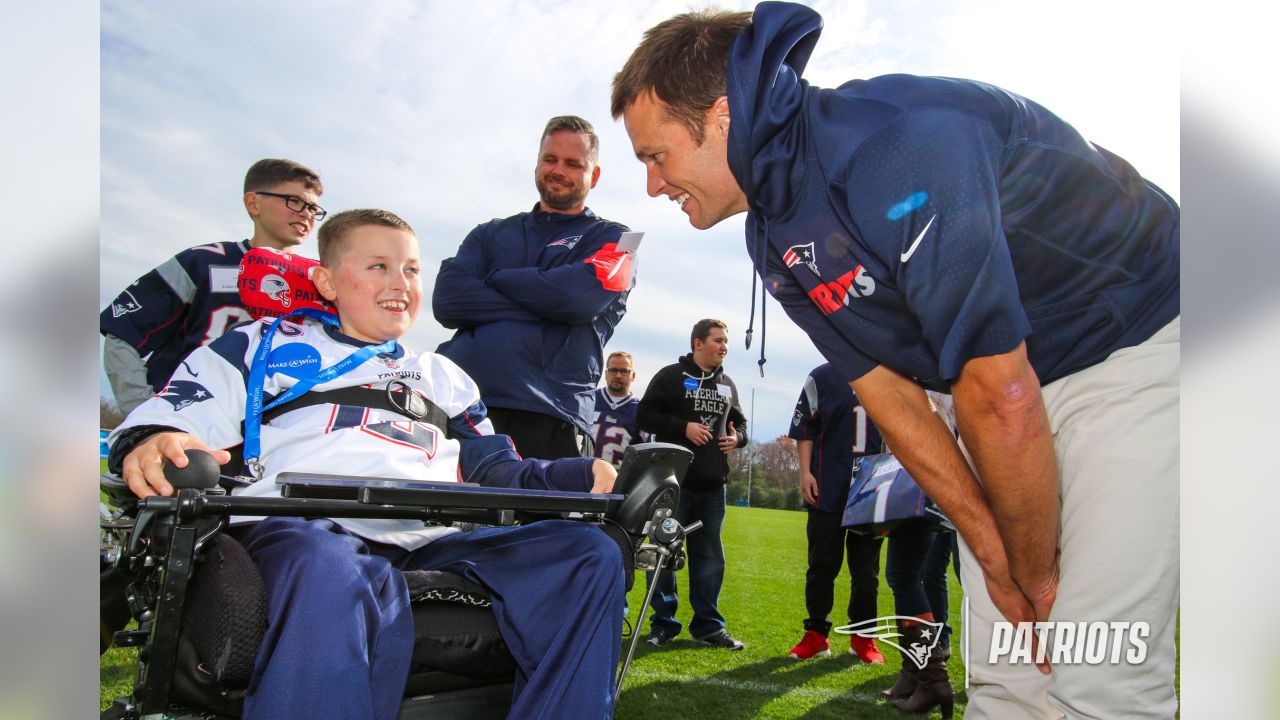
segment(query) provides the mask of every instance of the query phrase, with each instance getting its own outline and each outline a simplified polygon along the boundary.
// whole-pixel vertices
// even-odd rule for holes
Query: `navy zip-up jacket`
[[[969,359],[1008,352],[1025,339],[1029,359],[1043,385],[1099,362],[1115,350],[1141,343],[1179,314],[1179,209],[1172,199],[1117,156],[1083,139],[1072,127],[1036,103],[991,85],[959,79],[894,75],[851,81],[833,90],[813,87],[800,77],[821,30],[821,16],[808,8],[779,1],[758,4],[750,27],[734,42],[728,67],[729,164],[750,205],[745,243],[765,284],[846,380],[857,379],[880,363],[944,393]]]
[[[627,226],[597,217],[589,208],[578,214],[533,211],[479,225],[465,238],[455,257],[442,262],[431,301],[435,318],[445,327],[458,330],[452,339],[440,345],[437,352],[453,361],[477,382],[486,406],[530,411],[556,417],[589,433],[594,391],[602,372],[603,348],[626,311],[628,288],[620,292],[604,289],[590,260],[608,243],[616,243]]]

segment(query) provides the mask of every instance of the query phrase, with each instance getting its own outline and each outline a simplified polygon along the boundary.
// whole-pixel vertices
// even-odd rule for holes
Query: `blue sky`
[[[429,297],[433,272],[476,223],[526,210],[537,200],[531,177],[541,128],[549,116],[573,112],[594,122],[601,137],[602,178],[588,203],[597,213],[646,232],[628,314],[608,347],[636,354],[640,390],[655,371],[687,350],[688,328],[702,316],[726,320],[733,342],[727,365],[748,406],[755,391],[754,436],[765,439],[783,433],[805,374],[823,359],[770,298],[767,377],[755,371],[757,349],[741,347],[750,301],[751,268],[743,247],[741,216],[705,232],[694,231],[673,203],[645,196],[643,167],[633,158],[625,133],[608,115],[609,83],[647,27],[691,7],[688,2],[554,2],[377,2],[257,3],[233,1],[197,4],[104,2],[101,11],[101,306],[142,273],[188,245],[246,238],[252,229],[241,204],[240,185],[246,167],[261,157],[291,157],[318,170],[325,180],[325,208],[384,207],[404,216],[419,232]],[[1175,197],[1179,197],[1179,55],[1176,20],[1146,3],[934,2],[930,1],[813,2],[826,24],[805,78],[822,87],[895,71],[982,79],[1028,96],[1069,120],[1090,139],[1121,155]],[[430,350],[449,335],[425,309],[406,342]],[[314,256],[314,238],[300,252]],[[749,10],[747,2],[721,5]]]

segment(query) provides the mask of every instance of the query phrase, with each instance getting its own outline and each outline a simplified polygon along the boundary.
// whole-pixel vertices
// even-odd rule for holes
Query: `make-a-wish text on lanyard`
[[[263,413],[298,397],[317,385],[333,380],[377,355],[394,351],[397,345],[395,339],[376,345],[369,345],[358,349],[337,363],[318,372],[314,376],[299,380],[265,407],[262,406],[268,359],[273,338],[281,322],[290,317],[301,315],[309,316],[333,327],[340,327],[340,322],[334,315],[309,308],[304,308],[275,320],[265,331],[253,359],[248,380],[247,391],[243,453],[245,463],[257,480],[262,477],[263,467],[259,461],[261,438],[261,421]]]

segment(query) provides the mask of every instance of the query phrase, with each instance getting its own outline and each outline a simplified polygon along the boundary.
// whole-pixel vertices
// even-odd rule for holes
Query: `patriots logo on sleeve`
[[[185,380],[171,380],[156,396],[165,400],[172,405],[175,411],[179,411],[193,404],[207,400],[213,397],[207,389],[198,383]]]
[[[121,294],[111,305],[112,314],[114,318],[118,318],[125,314],[139,310],[142,306],[127,289],[121,293]]]

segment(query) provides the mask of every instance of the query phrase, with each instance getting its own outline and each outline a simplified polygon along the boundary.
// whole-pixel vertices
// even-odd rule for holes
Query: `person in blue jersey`
[[[184,468],[187,448],[203,449],[225,462],[228,447],[244,442],[246,455],[262,461],[253,483],[237,494],[278,498],[277,474],[286,470],[585,492],[609,492],[617,476],[613,467],[598,459],[520,460],[507,438],[493,433],[474,382],[447,358],[406,348],[397,339],[410,329],[421,305],[419,243],[410,226],[390,211],[366,209],[340,212],[321,227],[315,286],[338,312],[271,322],[270,317],[232,330],[186,358],[164,391],[138,407],[112,435],[109,464],[139,497],[173,494],[161,468],[165,458]],[[622,560],[615,543],[595,527],[568,520],[548,520],[518,527],[455,528],[406,519],[232,518],[232,530],[260,570],[266,588],[267,626],[244,701],[243,718],[396,719],[412,661],[414,631],[405,577],[395,568],[445,570],[461,574],[491,590],[495,619],[518,667],[510,718],[609,718],[624,602]],[[382,403],[360,404],[366,397],[387,398],[394,384],[433,403],[441,412],[418,417]],[[248,410],[253,391],[279,399],[323,399],[282,405],[283,414],[256,416]]]
[[[748,443],[747,420],[742,411],[737,386],[722,367],[729,348],[727,325],[718,319],[700,319],[692,328],[690,339],[691,352],[657,372],[650,381],[637,411],[640,430],[653,434],[655,441],[683,445],[693,453],[693,459],[681,482],[681,493],[675,517],[685,528],[699,520],[703,526],[686,539],[689,601],[694,613],[688,629],[698,646],[742,650],[745,645],[730,634],[718,605],[726,568],[722,531],[726,510],[726,487],[729,470],[728,453]],[[680,634],[684,625],[676,618],[679,598],[675,572],[663,572],[657,581],[647,643],[663,647]],[[651,587],[656,579],[651,571],[646,578]]]
[[[637,417],[639,401],[629,390],[636,377],[633,358],[630,353],[623,351],[614,351],[606,358],[605,377],[605,387],[596,389],[593,429],[594,456],[609,462],[616,468],[620,466],[627,447],[641,440]]]
[[[578,116],[552,117],[543,131],[533,177],[541,200],[529,211],[480,224],[463,240],[455,256],[442,262],[432,297],[432,309],[440,324],[457,332],[436,351],[457,363],[478,383],[496,430],[512,437],[519,452],[528,457],[553,458],[589,455],[594,391],[600,379],[604,348],[624,314],[632,280],[627,254],[616,249],[617,242],[627,227],[600,217],[585,205],[588,194],[600,179],[599,140],[591,124]]]
[[[804,636],[790,651],[788,656],[799,659],[830,655],[829,635],[833,623],[827,618],[834,605],[834,582],[846,557],[850,575],[850,595],[846,614],[851,625],[876,618],[882,538],[850,532],[841,524],[849,494],[854,457],[882,451],[879,433],[848,385],[831,364],[827,363],[815,368],[806,379],[796,405],[788,435],[796,441],[800,488],[807,513],[806,530],[808,549],[808,565],[805,580],[805,604],[808,615],[803,624]],[[867,663],[884,664],[884,658],[874,639],[850,634],[850,653]]]
[[[240,260],[251,247],[267,247],[288,251],[302,243],[326,212],[316,204],[324,188],[317,173],[300,164],[286,159],[262,159],[250,166],[243,183],[243,205],[253,224],[253,234],[246,240],[221,242],[186,248],[124,289],[100,314],[100,332],[104,337],[104,367],[121,413],[126,414],[164,387],[181,361],[196,348],[222,335],[230,326],[253,319],[240,302],[236,282]]]
[[[971,611],[968,717],[1171,717],[1175,712],[1175,629],[1178,604],[1179,207],[1123,159],[1083,138],[1072,126],[1033,101],[989,84],[961,79],[891,75],[821,89],[801,79],[823,24],[817,12],[797,4],[765,1],[750,14],[711,10],[680,15],[651,28],[613,81],[612,105],[647,172],[647,192],[674,201],[697,229],[745,212],[746,247],[763,284],[848,382],[908,472],[953,521],[961,535],[961,572]],[[1004,622],[1085,621],[1141,627],[1146,652],[1091,666],[1068,657],[1066,636],[1033,636],[1039,657],[987,652]],[[960,442],[929,409],[924,388],[953,394]],[[1061,655],[1039,656],[1039,649],[1062,638]]]

